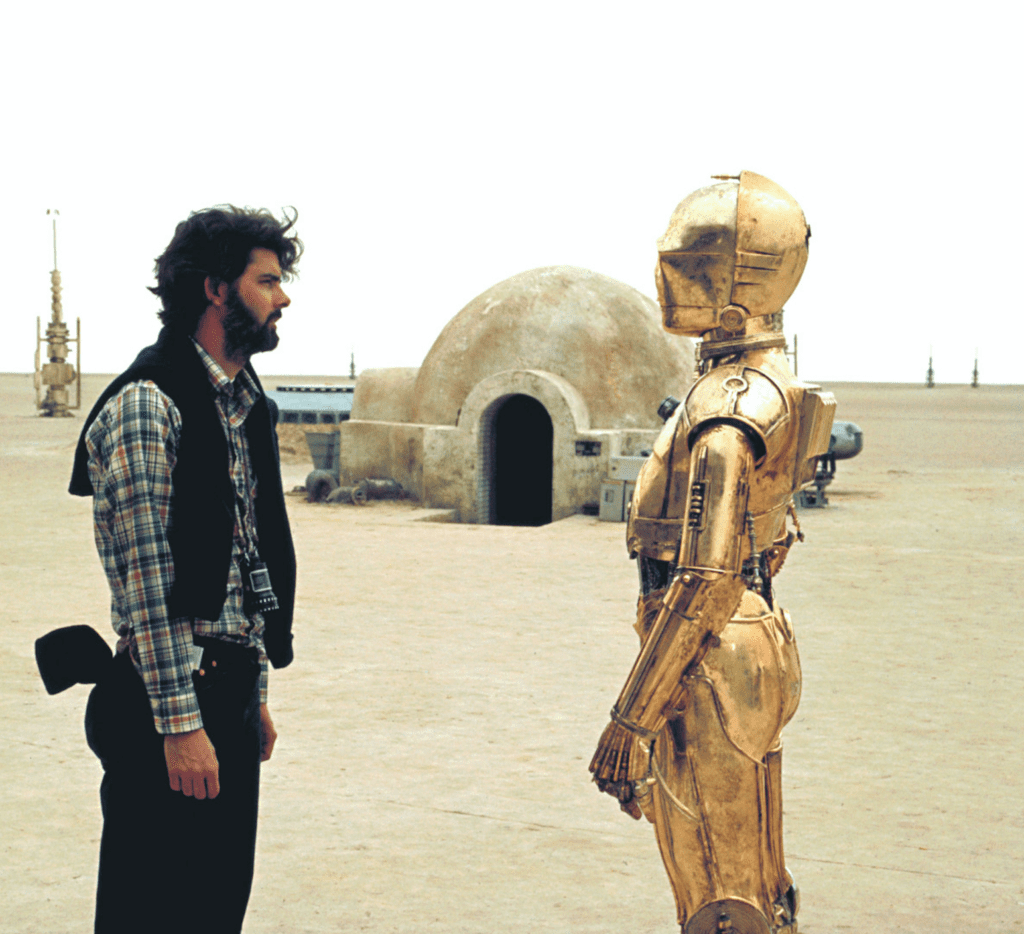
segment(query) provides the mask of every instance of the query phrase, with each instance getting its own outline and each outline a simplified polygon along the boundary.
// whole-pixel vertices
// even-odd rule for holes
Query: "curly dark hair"
[[[222,282],[233,283],[240,277],[249,263],[251,251],[256,248],[267,248],[277,255],[284,280],[290,279],[303,250],[303,244],[296,235],[287,236],[298,216],[294,208],[283,210],[284,221],[279,221],[267,210],[223,205],[191,213],[188,219],[178,224],[171,242],[155,263],[157,285],[149,289],[161,299],[163,310],[158,314],[163,324],[193,334],[209,303],[203,286],[208,276],[214,289]]]

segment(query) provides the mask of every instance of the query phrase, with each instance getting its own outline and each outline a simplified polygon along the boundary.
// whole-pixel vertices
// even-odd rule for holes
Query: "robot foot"
[[[751,903],[729,898],[705,904],[696,914],[689,918],[682,930],[682,934],[773,934],[773,931],[763,913]]]
[[[799,905],[799,893],[794,883],[774,906],[772,922],[755,906],[746,901],[728,898],[705,904],[697,913],[690,917],[682,929],[682,934],[798,934],[796,915]]]

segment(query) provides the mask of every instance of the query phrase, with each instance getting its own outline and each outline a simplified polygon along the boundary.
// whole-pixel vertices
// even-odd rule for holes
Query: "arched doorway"
[[[553,436],[552,420],[543,404],[530,396],[518,394],[509,397],[494,414],[493,431],[494,447],[491,519],[496,525],[540,526],[552,522]]]

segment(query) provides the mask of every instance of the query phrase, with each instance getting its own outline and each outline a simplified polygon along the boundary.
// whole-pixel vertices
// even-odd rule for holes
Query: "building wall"
[[[493,449],[495,415],[506,400],[521,393],[542,403],[552,421],[552,520],[580,512],[584,505],[600,503],[600,481],[609,474],[609,457],[649,451],[661,427],[656,408],[668,394],[683,398],[693,375],[693,342],[664,333],[657,305],[636,290],[599,274],[573,267],[550,267],[522,273],[494,286],[468,304],[444,328],[419,368],[367,370],[357,380],[350,421],[341,425],[341,482],[348,485],[365,478],[393,478],[426,507],[455,509],[463,522],[489,522],[494,470],[489,460]],[[577,449],[577,442],[593,442],[601,447],[595,457]]]
[[[390,422],[413,422],[413,389],[419,368],[384,368],[366,370],[359,374],[352,402],[351,419]]]
[[[492,439],[494,417],[502,403],[514,395],[527,395],[542,403],[551,418],[553,430],[553,464],[552,521],[580,512],[583,504],[598,504],[601,480],[608,475],[610,457],[650,450],[658,430],[634,429],[591,429],[588,410],[579,393],[566,381],[555,374],[534,370],[499,373],[477,385],[462,407],[456,427],[351,418],[340,427],[342,439],[341,483],[348,486],[366,477],[391,477],[426,507],[456,510],[461,521],[487,522],[493,471],[486,458]],[[593,456],[577,453],[577,442],[595,442],[600,452]]]
[[[362,479],[394,479],[416,498],[423,500],[423,461],[424,433],[428,426],[400,422],[353,419],[340,425],[341,451],[340,480],[342,485],[352,485]]]

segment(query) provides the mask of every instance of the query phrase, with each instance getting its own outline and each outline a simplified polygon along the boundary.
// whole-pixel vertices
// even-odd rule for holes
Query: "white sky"
[[[0,371],[31,371],[37,314],[48,320],[52,245],[48,206],[61,209],[58,233],[66,318],[83,320],[83,371],[117,372],[157,333],[152,264],[189,211],[224,202],[273,208],[294,204],[306,249],[273,356],[256,361],[263,373],[346,374],[353,349],[358,368],[418,365],[444,324],[477,294],[511,275],[542,265],[586,266],[654,295],[655,244],[678,201],[714,174],[750,169],[776,180],[799,200],[814,230],[807,272],[787,308],[787,335],[799,334],[801,377],[825,380],[923,381],[931,347],[938,382],[968,382],[977,347],[982,382],[1024,383],[1022,309],[1016,283],[1024,201],[1019,181],[1022,67],[1020,8],[987,0],[962,5],[895,2],[824,3],[542,2],[237,3],[212,0],[155,3],[18,3],[5,13],[5,222],[1,245],[10,270]]]

